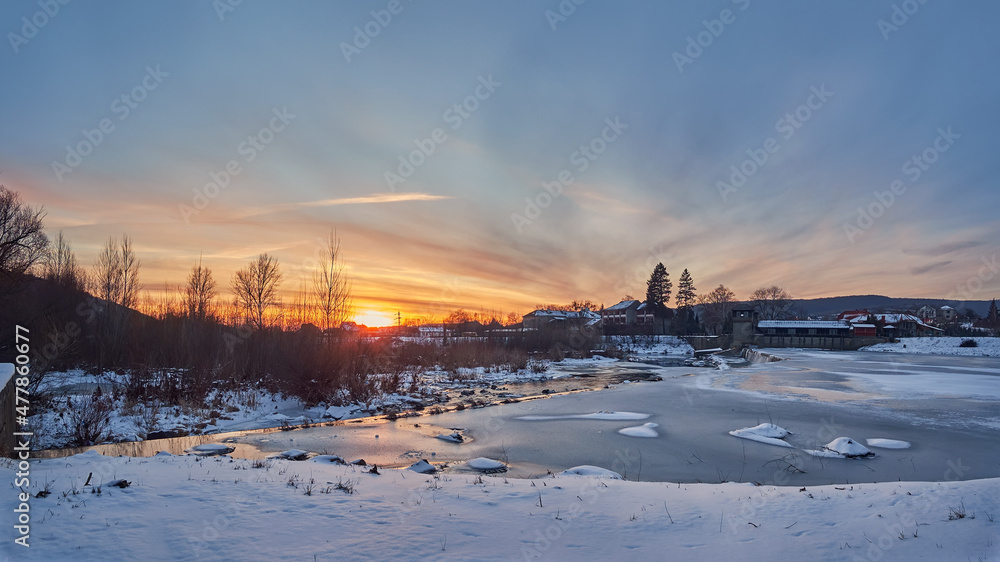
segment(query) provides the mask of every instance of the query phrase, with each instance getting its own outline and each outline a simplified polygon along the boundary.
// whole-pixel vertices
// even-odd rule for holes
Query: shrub
[[[109,396],[91,396],[77,399],[69,409],[70,424],[73,432],[73,445],[83,446],[92,445],[101,440],[110,423],[110,416],[113,404]]]
[[[976,340],[972,339],[965,339],[967,340],[963,340],[960,344],[959,347],[971,348],[978,347],[978,344]]]

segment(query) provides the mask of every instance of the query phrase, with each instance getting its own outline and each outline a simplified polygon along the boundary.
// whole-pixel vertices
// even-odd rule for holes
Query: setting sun
[[[368,310],[361,310],[353,317],[356,323],[370,327],[381,327],[390,326],[395,324],[395,315],[389,312]]]

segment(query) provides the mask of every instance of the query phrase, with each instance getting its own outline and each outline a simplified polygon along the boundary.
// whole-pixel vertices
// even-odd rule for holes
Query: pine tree
[[[678,284],[678,291],[676,301],[678,309],[686,310],[692,308],[696,301],[696,288],[690,275],[687,269],[684,269],[680,277]]]
[[[667,306],[671,294],[672,284],[669,279],[669,275],[665,267],[662,263],[658,263],[655,267],[647,283],[646,304],[653,309],[655,316],[661,318],[666,316]]]
[[[998,310],[995,297],[991,302],[989,309],[988,316],[989,321],[992,325],[996,325],[1000,319],[998,316]]]

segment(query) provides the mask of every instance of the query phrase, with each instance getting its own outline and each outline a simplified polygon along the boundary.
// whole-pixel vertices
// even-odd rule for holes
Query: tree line
[[[672,293],[673,284],[666,268],[662,262],[656,265],[650,275],[644,301],[663,331],[678,335],[687,335],[696,333],[721,334],[732,332],[732,312],[735,306],[744,302],[751,304],[761,320],[773,320],[787,318],[792,315],[792,298],[786,290],[778,286],[761,287],[753,291],[745,301],[737,300],[735,292],[721,283],[708,294],[698,295],[691,273],[685,267],[678,279],[677,292],[674,297],[676,310],[671,310],[668,306]],[[700,319],[694,308],[697,304],[701,310]],[[632,300],[630,295],[626,295],[625,300]]]

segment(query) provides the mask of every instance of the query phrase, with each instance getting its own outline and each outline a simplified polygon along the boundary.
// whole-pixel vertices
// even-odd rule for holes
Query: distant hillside
[[[945,305],[950,306],[958,310],[961,315],[967,307],[972,309],[981,316],[986,316],[990,304],[990,300],[966,301],[958,301],[942,299],[924,298],[896,298],[879,295],[862,295],[860,296],[845,296],[814,299],[796,299],[794,303],[795,309],[804,309],[809,316],[822,316],[835,315],[847,310],[867,309],[872,312],[883,312],[901,310],[915,310],[924,305],[928,305],[938,308]]]

